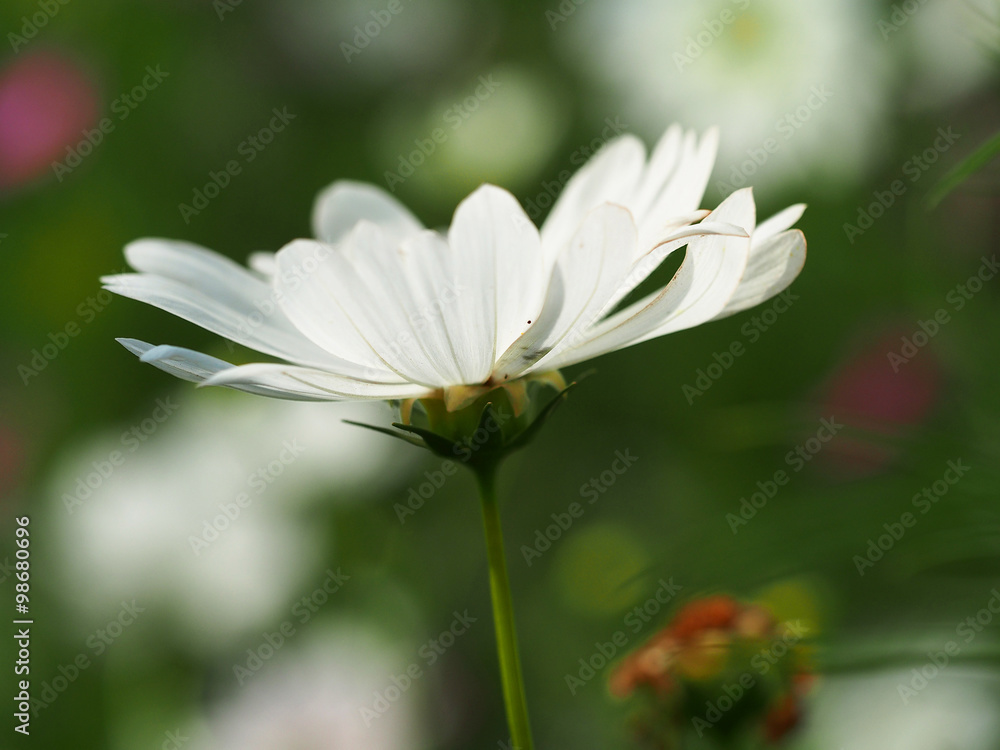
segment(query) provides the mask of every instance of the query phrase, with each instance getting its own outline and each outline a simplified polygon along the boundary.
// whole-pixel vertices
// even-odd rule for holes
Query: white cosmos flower
[[[673,125],[648,157],[641,141],[628,135],[611,142],[570,180],[541,229],[536,229],[514,197],[496,186],[482,185],[459,205],[447,234],[427,229],[389,194],[372,186],[338,181],[319,196],[313,215],[317,240],[295,240],[275,254],[251,258],[252,271],[208,250],[182,242],[148,239],[129,244],[125,255],[139,273],[105,277],[108,290],[155,305],[254,350],[288,361],[237,366],[191,350],[126,339],[121,342],[141,359],[185,379],[281,398],[313,400],[402,399],[432,395],[450,387],[502,384],[528,374],[553,370],[750,308],[786,288],[805,262],[805,236],[790,228],[805,207],[794,205],[757,226],[751,190],[736,191],[712,212],[698,210],[713,164],[718,139],[714,129],[700,139]],[[614,308],[672,252],[687,244],[686,256],[672,280],[661,289],[617,312]]]

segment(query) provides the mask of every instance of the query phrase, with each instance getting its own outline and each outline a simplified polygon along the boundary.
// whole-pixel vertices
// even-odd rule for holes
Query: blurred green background
[[[629,748],[628,706],[609,699],[602,674],[572,692],[565,679],[621,628],[635,648],[666,620],[666,609],[633,632],[626,617],[672,578],[685,601],[719,591],[769,603],[780,617],[810,622],[818,679],[793,746],[813,748],[996,748],[1000,740],[999,628],[988,608],[1000,580],[1000,346],[1000,279],[996,275],[998,166],[988,163],[931,209],[931,189],[997,130],[998,8],[990,2],[570,2],[123,0],[7,0],[0,12],[0,315],[3,321],[0,429],[0,592],[13,621],[16,517],[31,517],[32,694],[39,700],[27,739],[7,720],[0,746],[118,748],[498,748],[507,742],[495,657],[479,511],[468,475],[445,475],[439,461],[340,424],[345,417],[386,424],[389,409],[267,403],[246,395],[195,389],[139,362],[113,341],[118,335],[180,345],[243,362],[253,357],[160,310],[100,293],[99,277],[123,269],[122,245],[143,235],[188,239],[239,260],[309,234],[311,201],[333,179],[350,178],[388,187],[429,226],[446,226],[457,202],[484,180],[510,189],[539,222],[567,177],[609,136],[634,131],[650,145],[670,123],[721,128],[722,149],[704,203],[710,209],[742,182],[754,185],[760,218],[801,200],[810,257],[785,309],[762,308],[602,358],[565,375],[593,369],[531,447],[508,463],[500,489],[528,693],[539,747]],[[962,652],[918,694],[905,701],[899,688],[954,638]],[[577,500],[586,512],[539,554],[539,536]],[[790,479],[752,514],[741,504],[781,470]],[[16,694],[13,648],[0,667],[4,695]],[[917,521],[899,539],[879,540],[908,511]],[[983,609],[989,615],[966,643],[959,628]],[[954,484],[942,483],[951,460],[972,468]],[[814,441],[825,418],[843,426],[830,441]],[[435,644],[457,614],[476,621]],[[637,459],[622,474],[609,473],[619,451]]]

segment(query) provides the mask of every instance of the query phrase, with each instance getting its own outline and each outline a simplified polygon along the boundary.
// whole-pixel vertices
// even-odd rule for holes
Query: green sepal
[[[577,382],[572,382],[563,389],[544,407],[536,418],[527,429],[523,432],[512,442],[508,446],[508,450],[515,450],[525,446],[533,440],[539,432],[541,427],[554,412],[559,405],[564,401],[566,396],[570,389],[577,385]]]
[[[393,425],[396,428],[420,437],[414,442],[420,446],[428,449],[437,455],[445,457],[454,458],[456,443],[430,430],[415,426],[394,422]]]
[[[392,430],[388,428],[345,419],[344,423],[372,430],[404,441],[412,445],[419,447],[426,447],[420,439]]]
[[[405,415],[409,422],[394,422],[391,429],[345,420],[349,423],[368,428],[426,449],[438,456],[467,466],[477,472],[492,471],[512,452],[525,446],[536,437],[540,430],[573,385],[560,388],[549,379],[527,379],[522,395],[527,395],[514,403],[508,385],[485,390],[480,396],[463,407],[449,411],[441,398],[423,398],[412,403]]]

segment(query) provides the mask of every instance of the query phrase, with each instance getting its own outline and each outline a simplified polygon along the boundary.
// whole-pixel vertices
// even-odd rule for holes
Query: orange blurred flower
[[[799,722],[802,714],[801,698],[807,689],[810,677],[802,657],[801,642],[808,630],[800,623],[779,623],[768,609],[756,603],[743,603],[727,595],[714,595],[686,603],[664,628],[628,656],[611,672],[609,690],[620,699],[640,694],[645,700],[645,707],[636,717],[636,730],[655,747],[674,747],[684,732],[695,732],[700,738],[715,730],[721,738],[737,731],[755,731],[763,742],[774,743],[785,737]]]

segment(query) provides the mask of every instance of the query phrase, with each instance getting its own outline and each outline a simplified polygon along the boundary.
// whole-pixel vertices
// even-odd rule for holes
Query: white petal
[[[172,375],[191,382],[201,383],[214,374],[235,367],[230,363],[192,350],[165,345],[157,346],[133,339],[118,338],[118,340],[124,347],[144,361]],[[314,401],[327,401],[332,400],[329,395],[319,390],[299,387],[293,390],[285,390],[249,385],[231,385],[232,388],[253,394],[289,400]]]
[[[252,317],[255,311],[235,310],[207,295],[175,281],[157,276],[141,274],[125,274],[101,278],[105,288],[111,292],[149,304],[169,312],[228,339],[263,353],[286,359],[320,365],[331,362],[331,355],[316,347],[291,326],[284,331],[263,315]]]
[[[274,282],[280,308],[296,328],[321,348],[373,370],[380,368],[389,371],[357,330],[354,324],[341,308],[328,279],[336,274],[331,268],[332,258],[339,250],[329,245],[311,240],[296,240],[282,248],[276,255],[277,272]]]
[[[675,232],[691,224],[704,220],[712,211],[704,209],[700,209],[686,214],[682,214],[672,217],[663,225],[662,229],[665,239]],[[650,247],[640,247],[640,250],[647,251]]]
[[[712,128],[697,143],[693,133],[687,133],[678,162],[654,200],[636,216],[640,232],[639,249],[647,249],[661,239],[665,227],[673,222],[677,216],[688,214],[699,208],[713,168],[718,145],[718,131]],[[650,171],[654,168],[651,162]]]
[[[326,243],[337,244],[362,220],[367,220],[382,227],[383,231],[396,243],[424,228],[411,212],[391,195],[380,188],[369,184],[343,180],[334,183],[322,191],[317,198],[314,206],[312,223],[315,237]]]
[[[157,238],[147,238],[130,242],[123,251],[129,263],[136,271],[161,276],[192,286],[196,286],[223,301],[240,300],[246,296],[245,286],[249,285],[258,291],[267,289],[244,268],[227,257],[206,248],[187,242]]]
[[[637,235],[630,211],[622,207],[606,203],[590,212],[560,257],[553,275],[542,313],[529,330],[506,351],[497,366],[496,377],[515,377],[553,351],[560,351],[577,345],[586,339],[588,330],[601,318],[611,296],[624,282],[629,270]]]
[[[356,229],[369,228],[375,237],[359,251],[348,245],[348,258],[368,296],[379,299],[377,317],[365,317],[361,311],[349,313],[357,320],[364,320],[359,329],[379,355],[397,371],[406,374],[409,380],[436,387],[464,383],[460,360],[455,354],[445,321],[460,314],[461,298],[471,299],[479,295],[452,282],[451,251],[439,234],[424,230],[395,247],[379,239],[380,228],[365,224]]]
[[[645,166],[645,148],[641,141],[632,135],[625,135],[608,143],[569,180],[541,229],[542,244],[550,265],[573,237],[588,212],[606,202],[613,203],[627,207],[642,177]]]
[[[682,141],[684,136],[683,129],[677,124],[673,124],[667,129],[654,148],[644,172],[642,179],[630,201],[629,207],[636,217],[644,217],[648,213],[654,202],[658,198],[680,160]]]
[[[491,185],[483,185],[458,206],[448,236],[453,259],[456,282],[466,291],[459,297],[455,311],[457,326],[452,326],[452,335],[469,358],[461,363],[468,384],[482,382],[490,376],[498,356],[526,330],[541,310],[547,278],[538,232],[514,197],[506,191]]]
[[[397,248],[379,227],[363,219],[337,247],[306,240],[296,240],[278,253],[279,276],[278,288],[289,287],[280,299],[286,313],[303,332],[322,346],[374,367],[387,368],[404,380],[434,388],[447,384],[436,365],[440,357],[425,350],[414,331],[409,299],[405,293],[406,284]],[[285,269],[297,266],[309,271],[286,281]]]
[[[805,204],[795,204],[783,210],[757,225],[753,234],[751,248],[788,229],[796,223],[805,211]]]
[[[261,352],[285,359],[348,373],[358,371],[358,366],[317,346],[293,325],[277,304],[278,295],[272,286],[247,269],[217,253],[189,243],[147,238],[131,243],[124,250],[131,265],[144,273],[109,276],[102,279],[106,288],[113,292],[156,306],[231,340]]]
[[[250,268],[266,278],[272,278],[276,272],[276,253],[268,251],[257,251],[250,255],[247,262]]]
[[[282,364],[259,363],[239,366],[221,371],[205,380],[203,385],[252,386],[290,392],[296,389],[304,393],[325,395],[329,400],[391,400],[417,397],[430,394],[428,388],[410,383],[396,385],[366,382],[343,377],[321,370]]]
[[[616,203],[631,210],[640,234],[634,259],[665,240],[673,232],[704,216],[698,209],[710,176],[717,150],[718,136],[716,129],[709,130],[699,142],[694,132],[683,133],[675,124],[663,134],[646,165],[642,143],[630,135],[613,141],[571,179],[541,230],[546,257],[551,261],[575,230],[587,211],[604,202]]]
[[[688,244],[696,237],[719,236],[747,237],[746,229],[731,224],[707,221],[674,230],[667,234],[655,245],[638,258],[631,266],[623,281],[610,298],[604,312],[609,312],[623,299],[649,277],[672,252]]]
[[[720,313],[734,293],[746,268],[750,242],[750,238],[729,236],[698,237],[690,242],[685,259],[670,283],[659,292],[642,300],[599,323],[584,342],[554,358],[542,360],[534,369],[562,367],[662,335],[694,326],[711,319]],[[732,194],[709,216],[710,222],[730,223],[752,233],[755,222],[755,211],[751,191],[745,188]]]
[[[762,242],[754,242],[751,247],[750,256],[745,274],[736,291],[723,310],[717,315],[716,319],[725,317],[755,306],[780,293],[790,285],[802,270],[806,257],[806,242],[803,233],[798,230],[790,230],[773,236]]]
[[[414,312],[411,321],[427,352],[432,352],[438,370],[443,374],[445,383],[451,385],[463,384],[466,380],[460,365],[462,358],[450,332],[458,326],[457,304],[460,296],[476,295],[473,291],[458,285],[454,278],[452,251],[446,239],[436,231],[426,230],[404,241],[400,249],[405,277],[409,282],[409,299]]]

